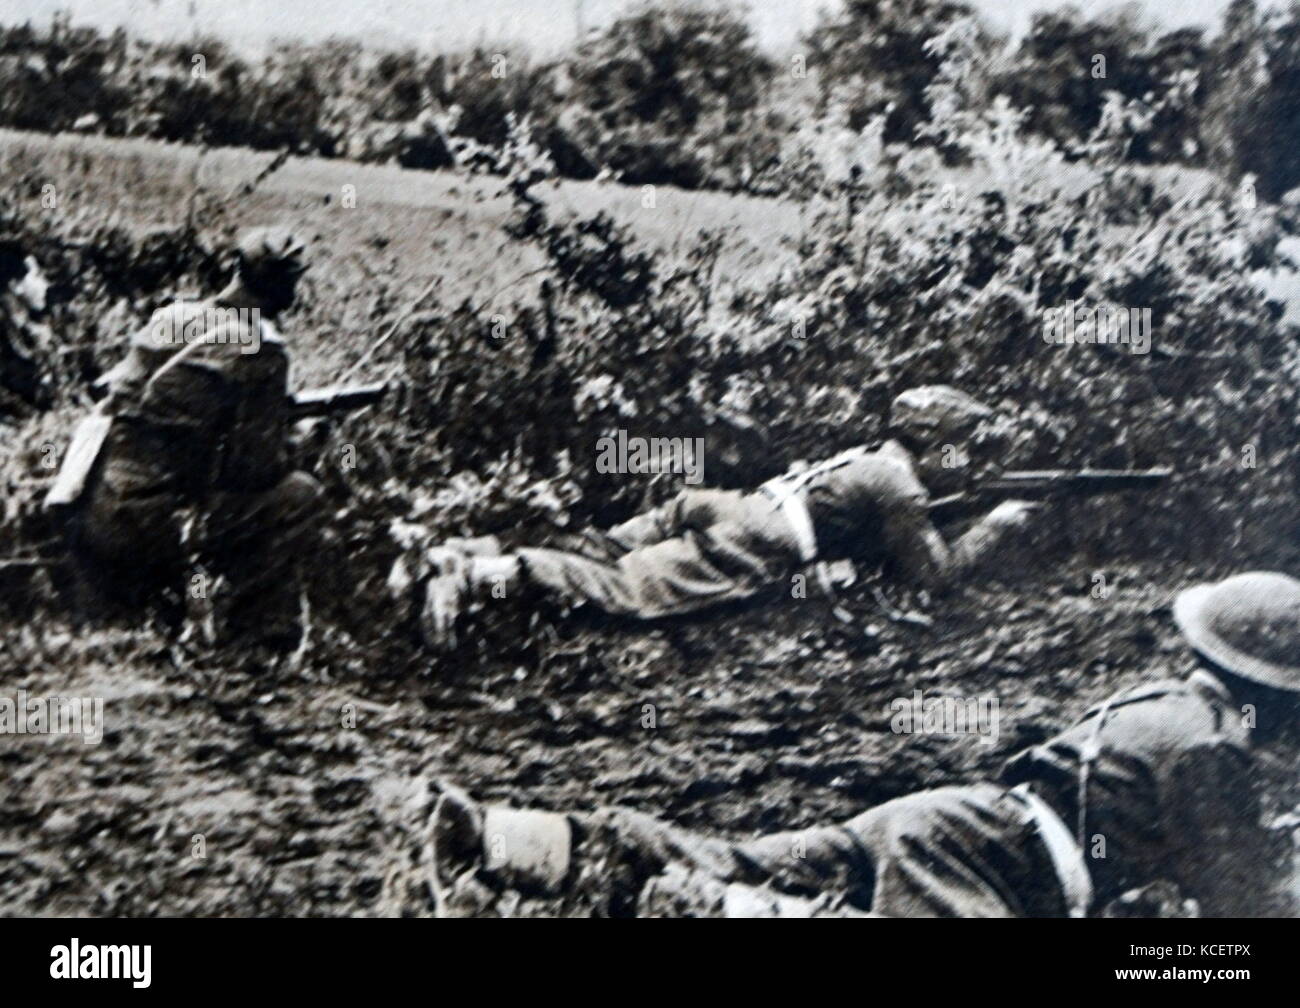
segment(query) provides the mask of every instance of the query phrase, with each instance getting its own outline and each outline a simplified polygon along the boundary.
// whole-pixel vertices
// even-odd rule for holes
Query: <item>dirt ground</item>
[[[4,783],[0,878],[7,913],[62,915],[362,915],[391,912],[383,880],[415,843],[428,780],[450,779],[484,798],[557,809],[622,803],[697,828],[737,835],[838,819],[908,791],[991,775],[1006,756],[1051,734],[1111,691],[1187,666],[1167,612],[1176,572],[1110,569],[1113,590],[1106,601],[1090,598],[1088,571],[1037,573],[1012,585],[964,592],[930,629],[895,623],[864,606],[853,628],[832,621],[822,600],[760,605],[711,621],[675,622],[655,628],[579,627],[547,647],[536,669],[497,663],[420,674],[421,658],[401,643],[343,664],[271,672],[255,664],[225,666],[183,655],[160,639],[128,631],[77,638],[67,626],[24,627],[39,663],[2,672],[33,695],[104,696],[108,731],[99,746],[66,737],[7,736],[0,743]],[[991,746],[974,737],[898,736],[889,729],[889,701],[918,689],[929,695],[996,697],[1001,733]],[[1294,776],[1279,753],[1274,794],[1278,811],[1300,801]],[[402,669],[382,665],[407,654]],[[407,913],[429,909],[408,899]]]

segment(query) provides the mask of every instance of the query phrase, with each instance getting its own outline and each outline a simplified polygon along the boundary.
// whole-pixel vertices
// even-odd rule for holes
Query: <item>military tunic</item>
[[[1185,897],[1197,899],[1205,916],[1255,916],[1273,909],[1265,880],[1274,876],[1280,852],[1276,835],[1262,827],[1257,764],[1251,753],[1251,730],[1246,716],[1221,680],[1204,670],[1183,679],[1170,679],[1137,688],[1095,707],[1073,728],[1010,759],[1002,776],[1007,783],[1030,782],[1074,827],[1083,846],[1098,895],[1105,898],[1158,878],[1176,883]]]
[[[133,339],[126,360],[106,376],[113,423],[78,523],[78,544],[83,554],[112,577],[121,573],[147,581],[173,578],[182,550],[178,508],[196,505],[204,523],[203,548],[219,572],[228,573],[236,590],[231,620],[273,624],[292,584],[291,568],[308,542],[322,490],[308,474],[288,471],[287,436],[291,419],[288,404],[288,357],[284,344],[267,323],[253,323],[210,300],[177,304],[160,310]]]
[[[890,445],[878,451],[852,451],[813,468],[807,474],[778,480],[755,492],[688,488],[666,504],[605,532],[587,531],[570,549],[527,548],[517,551],[527,578],[561,597],[611,613],[647,619],[692,612],[716,604],[748,598],[783,581],[811,559],[891,559],[924,584],[936,578],[942,565],[942,542],[926,514],[927,492],[916,476],[910,458],[900,446]],[[805,541],[784,502],[791,495],[812,521],[812,549]]]
[[[1079,809],[1085,806],[1083,844],[1076,850],[1091,877],[1095,909],[1130,888],[1160,879],[1172,881],[1209,916],[1254,915],[1270,911],[1267,879],[1277,876],[1279,851],[1276,839],[1260,822],[1248,733],[1224,685],[1199,671],[1189,679],[1161,682],[1120,695],[1088,713],[1075,727],[1010,759],[1000,781],[927,790],[886,802],[838,825],[814,827],[737,842],[701,835],[629,809],[611,808],[571,816],[576,842],[572,884],[612,891],[615,908],[635,912],[650,891],[662,906],[664,879],[698,879],[753,887],[877,916],[962,917],[1064,916],[1070,906],[1068,879],[1019,789],[1028,785],[1058,813],[1057,824],[1077,825]],[[1080,763],[1088,752],[1097,753],[1081,788]],[[704,914],[721,910],[716,904],[691,909]]]

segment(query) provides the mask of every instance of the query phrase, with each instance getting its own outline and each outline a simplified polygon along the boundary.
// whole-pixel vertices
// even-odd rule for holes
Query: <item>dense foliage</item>
[[[521,536],[544,534],[583,521],[615,520],[644,503],[645,483],[602,476],[586,463],[596,438],[621,426],[707,439],[710,484],[745,485],[790,463],[873,438],[891,396],[912,384],[941,381],[970,388],[1021,420],[1004,461],[1022,466],[1174,464],[1179,482],[1116,532],[1111,505],[1085,505],[1061,519],[1075,525],[1057,546],[1084,546],[1120,534],[1132,550],[1174,550],[1207,557],[1231,541],[1261,560],[1293,535],[1300,358],[1293,332],[1252,283],[1251,269],[1271,263],[1283,227],[1275,211],[1218,182],[1180,197],[1159,190],[1138,170],[1100,156],[1089,186],[1065,193],[1059,172],[1009,169],[1059,164],[1060,151],[1023,135],[1003,117],[954,113],[945,141],[1000,185],[958,198],[939,176],[897,173],[871,194],[848,187],[823,200],[784,273],[762,284],[715,273],[721,236],[702,232],[684,258],[670,261],[607,216],[569,218],[552,213],[542,181],[552,168],[537,147],[510,170],[516,213],[507,230],[539,250],[544,264],[507,309],[470,299],[419,314],[399,327],[402,391],[376,423],[356,431],[370,465],[339,491],[362,496],[358,515],[428,520],[442,533],[515,530]],[[178,286],[211,288],[221,275],[229,234],[216,219],[135,236],[108,223],[79,222],[71,234],[50,219],[14,216],[5,228],[33,249],[55,278],[56,321],[74,352],[59,355],[50,375],[65,403],[105,361],[99,350]],[[1138,355],[1121,346],[1052,346],[1042,340],[1045,314],[1072,302],[1150,309],[1152,352]],[[10,507],[29,513],[33,441],[18,437]],[[129,305],[132,317],[107,326],[94,304]],[[452,491],[427,492],[448,474],[461,474]],[[1173,531],[1198,528],[1195,543]]]
[[[1296,111],[1300,104],[1300,6],[1261,14],[1253,0],[1235,0],[1217,36],[1196,28],[1165,31],[1124,9],[1087,17],[1070,7],[1034,15],[1028,32],[1013,45],[980,23],[962,0],[854,0],[823,19],[790,53],[762,52],[742,14],[712,5],[645,6],[621,17],[556,59],[541,63],[507,47],[436,53],[414,51],[372,52],[354,43],[278,44],[261,59],[244,59],[214,38],[164,46],[54,20],[49,26],[0,28],[0,125],[43,131],[77,130],[398,162],[418,168],[493,164],[480,148],[500,149],[513,123],[525,122],[563,175],[761,192],[807,192],[810,170],[822,181],[854,165],[869,169],[881,146],[933,144],[935,93],[946,60],[934,40],[970,22],[971,58],[962,70],[966,103],[986,112],[1001,98],[1024,112],[1027,133],[1053,142],[1069,158],[1085,156],[1087,138],[1116,108],[1143,126],[1124,154],[1134,163],[1177,163],[1218,168],[1234,178],[1254,173],[1262,193],[1274,198],[1300,183]]]

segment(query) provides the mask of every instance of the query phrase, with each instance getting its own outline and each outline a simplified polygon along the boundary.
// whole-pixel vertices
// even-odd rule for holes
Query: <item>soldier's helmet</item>
[[[253,285],[274,284],[297,280],[308,268],[306,243],[287,228],[275,227],[260,227],[245,231],[239,238],[236,249],[241,276]]]
[[[951,386],[943,385],[931,385],[908,389],[896,397],[891,405],[889,423],[891,430],[916,446],[934,445],[944,441],[963,438],[972,434],[981,422],[994,416],[993,410],[967,394]]]
[[[1300,691],[1300,580],[1276,572],[1258,571],[1236,575],[1218,583],[1198,585],[1180,592],[1174,603],[1174,619],[1187,640],[1196,651],[1216,665],[1243,678],[1282,690]]]

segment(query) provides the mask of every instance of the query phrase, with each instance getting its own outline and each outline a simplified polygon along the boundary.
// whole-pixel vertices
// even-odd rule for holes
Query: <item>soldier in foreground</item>
[[[924,791],[887,802],[838,825],[805,829],[737,843],[698,834],[624,808],[569,814],[481,806],[453,788],[441,794],[430,821],[431,874],[441,913],[482,910],[504,889],[547,895],[601,892],[609,912],[738,916],[833,915],[980,917],[1083,916],[1139,888],[1172,884],[1206,916],[1254,916],[1296,912],[1296,877],[1286,859],[1285,838],[1261,823],[1253,745],[1294,722],[1300,693],[1300,581],[1280,574],[1257,571],[1185,590],[1176,598],[1175,619],[1199,663],[1186,678],[1161,681],[1113,696],[1059,735],[1010,759],[998,781]]]
[[[397,598],[423,590],[420,625],[431,647],[454,645],[456,625],[469,610],[492,595],[513,597],[529,587],[612,614],[648,619],[682,614],[749,597],[778,583],[809,562],[844,558],[891,562],[895,570],[918,587],[936,590],[960,580],[997,550],[1007,533],[1023,527],[1034,504],[1005,500],[950,546],[939,533],[927,512],[927,485],[952,476],[951,466],[942,466],[942,453],[973,439],[992,411],[964,393],[945,385],[911,389],[895,399],[891,411],[891,440],[877,450],[856,449],[769,482],[753,492],[689,488],[664,505],[605,532],[590,530],[582,535],[582,551],[527,547],[501,556],[495,541],[482,539],[440,546],[398,560],[388,586]]]
[[[257,228],[242,235],[237,248],[237,268],[231,283],[213,298],[163,307],[132,339],[126,359],[100,379],[108,394],[101,406],[100,446],[89,452],[85,485],[71,506],[73,546],[83,572],[104,590],[132,604],[167,587],[179,589],[188,556],[197,552],[211,571],[229,582],[213,596],[214,606],[225,614],[220,631],[280,648],[291,648],[300,635],[298,560],[308,552],[323,490],[308,473],[289,471],[288,437],[292,414],[287,388],[289,353],[273,321],[294,303],[297,282],[305,269],[305,246],[286,230]],[[182,534],[189,512],[191,535]]]

